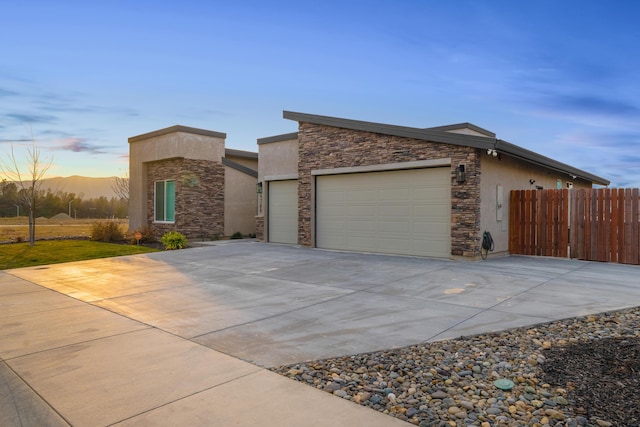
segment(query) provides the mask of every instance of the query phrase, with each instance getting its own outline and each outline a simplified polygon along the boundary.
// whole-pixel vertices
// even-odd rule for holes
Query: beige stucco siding
[[[259,144],[259,154],[260,162],[258,171],[259,175],[258,180],[262,181],[266,178],[281,177],[291,175],[297,175],[298,171],[298,139],[292,139],[263,144]]]
[[[225,167],[225,174],[224,219],[225,217],[224,232],[225,236],[231,236],[234,232],[239,232],[245,235],[254,234],[256,227],[254,215],[257,209],[257,199],[255,190],[258,179],[229,167]]]
[[[575,189],[584,188],[591,188],[591,183],[581,180],[573,180],[569,175],[531,164],[518,159],[503,155],[495,157],[481,153],[481,175],[480,179],[481,197],[481,232],[487,231],[491,233],[495,246],[494,253],[507,252],[509,244],[509,199],[511,190],[524,190],[528,189],[535,190],[537,185],[547,189],[557,189],[557,180],[561,180],[562,188],[567,188],[567,182],[572,182]],[[497,220],[498,204],[498,186],[502,186],[502,221]],[[531,185],[530,180],[536,181]]]
[[[137,141],[133,142],[131,146],[135,148],[137,157],[142,161],[146,162],[159,160],[176,157],[214,161],[220,161],[225,153],[224,146],[225,142],[224,138],[219,138],[182,132],[176,132],[159,136],[152,139]]]

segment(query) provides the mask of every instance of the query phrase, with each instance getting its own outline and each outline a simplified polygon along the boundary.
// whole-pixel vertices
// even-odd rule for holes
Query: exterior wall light
[[[494,149],[488,149],[487,151],[487,155],[493,155],[491,156],[496,157],[498,156],[498,152]]]
[[[256,193],[261,194],[263,191],[263,184],[262,182],[258,182],[256,185]]]
[[[466,179],[465,166],[461,164],[461,165],[458,166],[455,171],[456,173],[456,180],[458,183],[462,183],[466,181]]]

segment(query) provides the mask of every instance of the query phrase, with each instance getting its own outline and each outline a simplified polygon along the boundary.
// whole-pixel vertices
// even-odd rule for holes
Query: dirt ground
[[[547,383],[565,386],[575,403],[576,409],[581,410],[585,417],[595,416],[615,423],[614,425],[635,427],[640,426],[640,348],[640,339],[627,338],[623,339],[606,338],[597,340],[586,341],[552,349],[547,353],[544,368]]]

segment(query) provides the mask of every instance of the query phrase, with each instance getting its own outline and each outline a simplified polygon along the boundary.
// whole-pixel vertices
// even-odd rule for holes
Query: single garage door
[[[297,244],[298,218],[298,194],[297,192],[298,184],[297,180],[288,180],[284,181],[271,181],[268,185],[268,238],[269,242]]]
[[[451,209],[450,182],[450,168],[439,168],[318,176],[316,180],[316,246],[320,248],[449,258],[451,242],[450,213]]]

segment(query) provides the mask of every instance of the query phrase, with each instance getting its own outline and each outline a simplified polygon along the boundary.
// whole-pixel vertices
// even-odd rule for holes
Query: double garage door
[[[450,185],[450,168],[437,168],[316,176],[315,228],[316,244],[318,248],[450,258],[451,234],[450,214],[451,210]],[[270,182],[269,199],[269,241],[291,243],[292,229],[297,241],[297,181]]]

